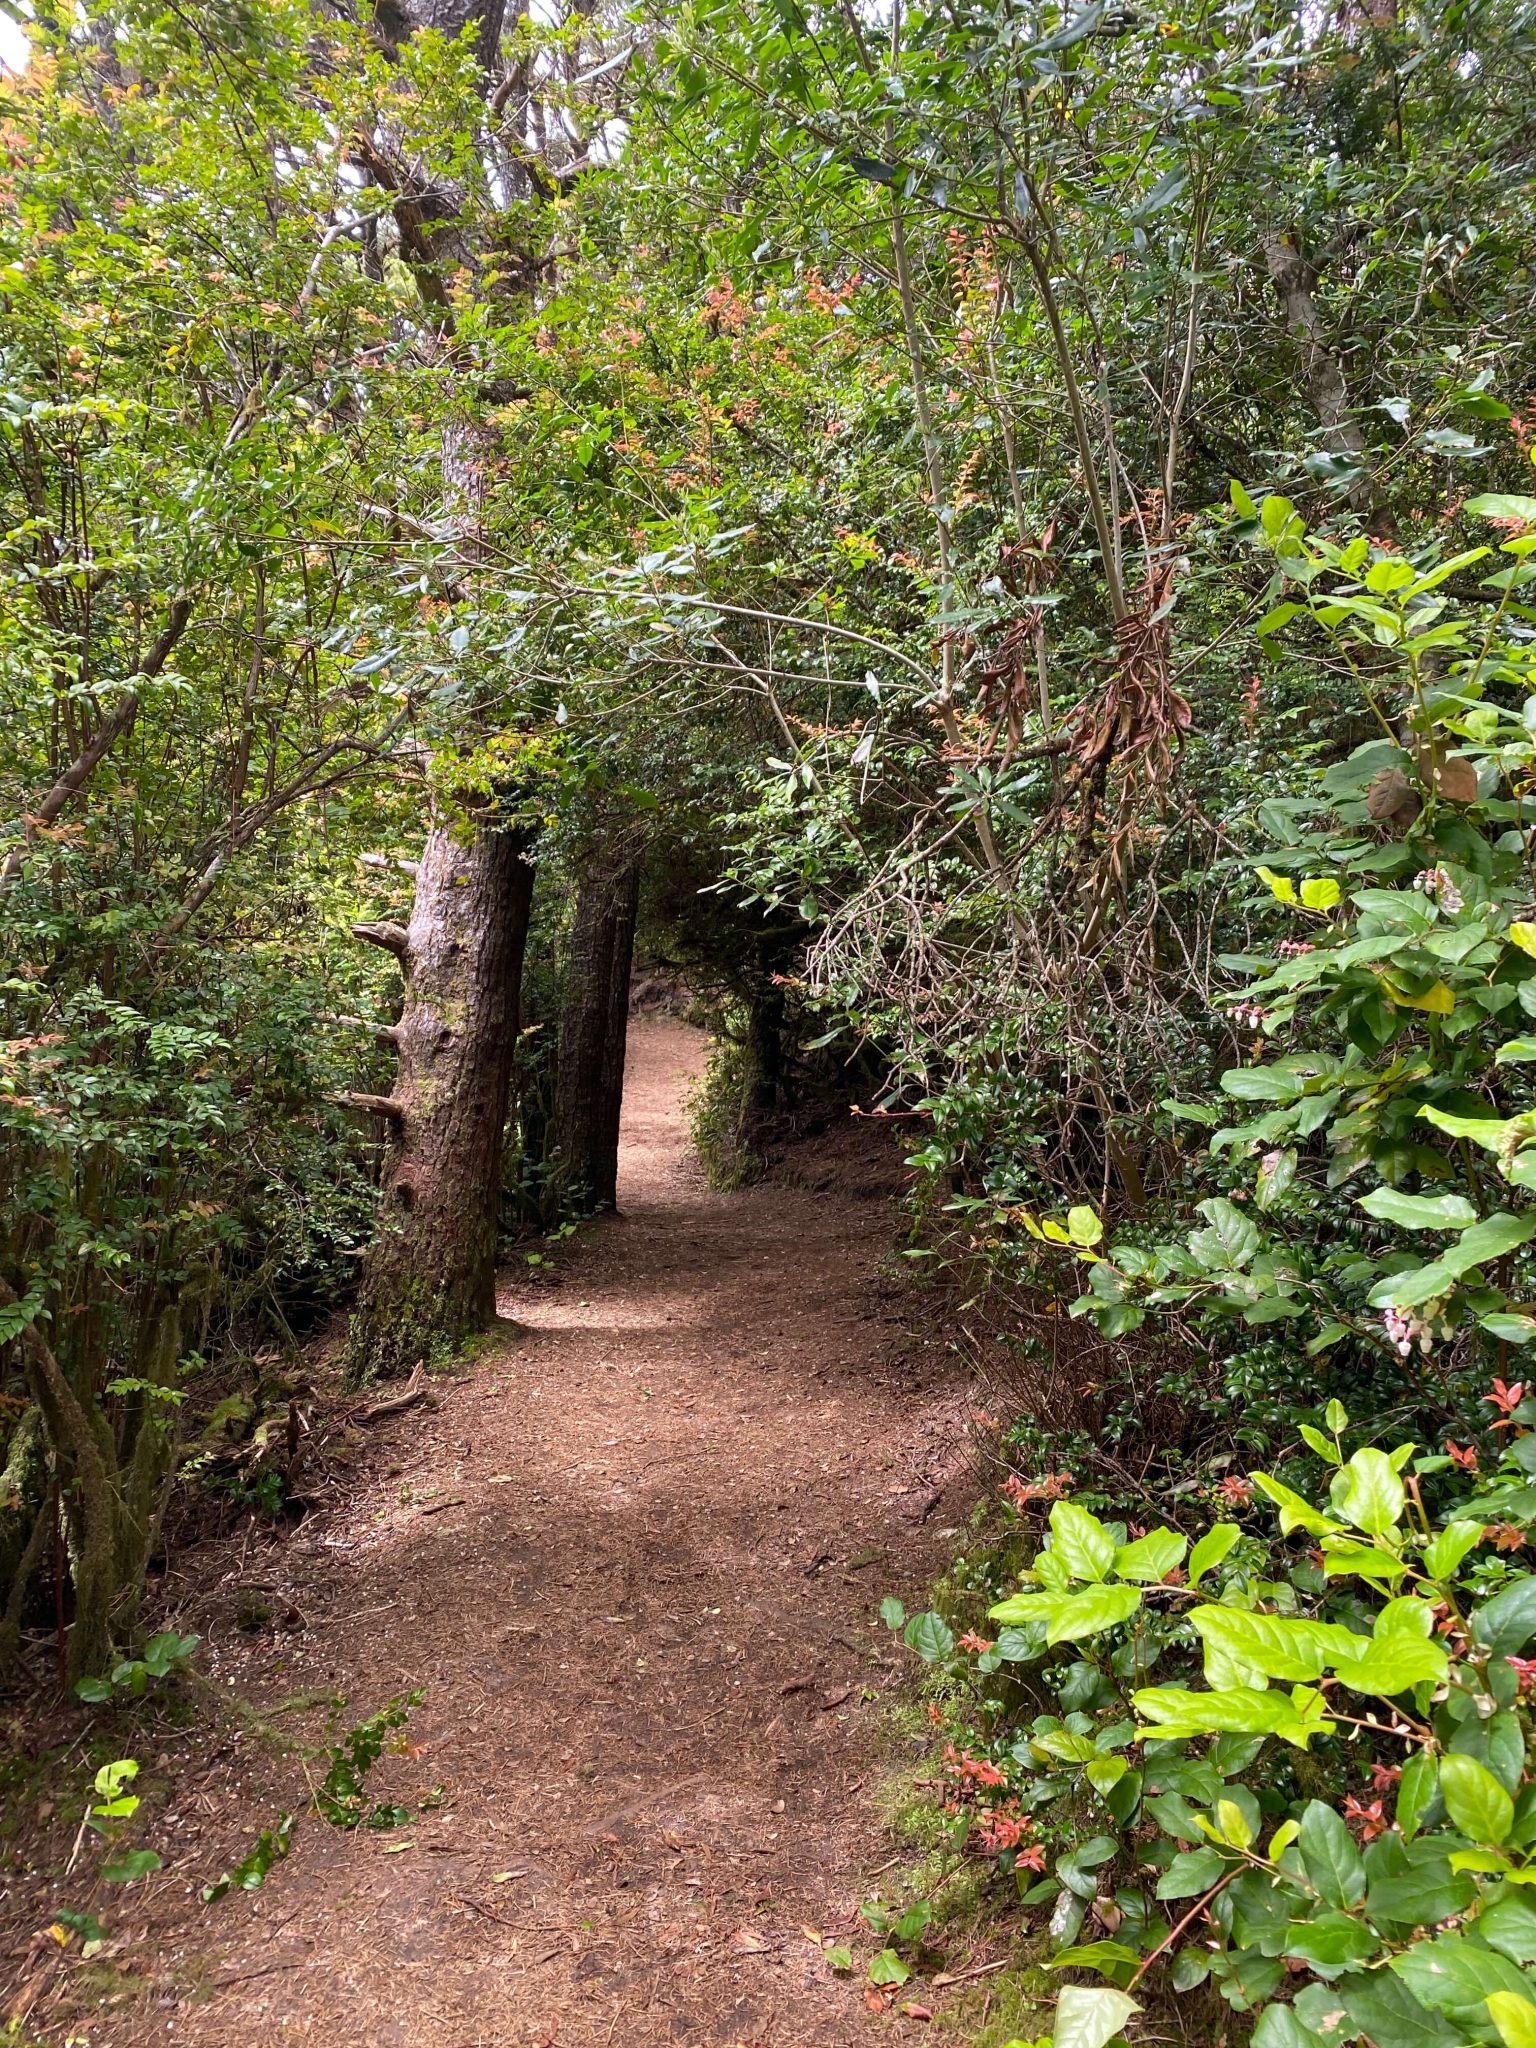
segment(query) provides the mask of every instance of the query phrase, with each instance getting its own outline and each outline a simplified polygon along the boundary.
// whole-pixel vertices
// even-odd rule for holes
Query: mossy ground
[[[888,1839],[900,1858],[878,1881],[881,1899],[903,1905],[920,1898],[931,1904],[933,1945],[908,1958],[916,1968],[907,1990],[928,2003],[922,1979],[967,1967],[960,1957],[1006,1940],[1017,1940],[1020,1954],[1004,1969],[936,1999],[934,2035],[964,2048],[1003,2048],[1015,2041],[1032,2042],[1048,2031],[1055,1984],[1034,1958],[1031,1938],[1011,1918],[1017,1901],[1014,1881],[987,1861],[954,1848],[952,1817],[945,1813],[933,1775],[931,1746],[941,1733],[928,1714],[928,1688],[889,1707],[883,1734],[891,1765],[875,1793],[875,1803]]]

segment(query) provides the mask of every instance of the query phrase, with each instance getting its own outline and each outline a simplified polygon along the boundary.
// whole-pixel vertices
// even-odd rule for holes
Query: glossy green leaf
[[[1050,1515],[1053,1552],[1076,1580],[1099,1581],[1104,1579],[1114,1563],[1116,1547],[1113,1538],[1097,1518],[1071,1501],[1054,1503]]]
[[[1342,1817],[1330,1806],[1316,1798],[1307,1804],[1301,1819],[1299,1847],[1306,1874],[1325,1904],[1341,1909],[1354,1908],[1364,1899],[1366,1886],[1362,1857]]]
[[[1204,1576],[1222,1562],[1241,1538],[1241,1530],[1234,1524],[1216,1523],[1198,1539],[1190,1553],[1188,1575],[1190,1586],[1196,1586]]]
[[[1401,1978],[1389,1971],[1373,1970],[1344,1976],[1333,1995],[1343,2006],[1353,2027],[1367,2035],[1380,2048],[1462,2048],[1460,2037],[1441,2014],[1421,2004]]]
[[[1401,1519],[1406,1500],[1404,1484],[1387,1454],[1373,1447],[1365,1447],[1355,1452],[1330,1484],[1330,1497],[1335,1510],[1367,1535],[1380,1535],[1395,1527]]]
[[[1373,1217],[1412,1229],[1461,1230],[1477,1221],[1477,1212],[1472,1203],[1458,1194],[1445,1194],[1431,1197],[1410,1195],[1389,1187],[1382,1187],[1359,1199],[1359,1206]]]
[[[1510,1795],[1486,1767],[1471,1756],[1449,1752],[1440,1760],[1440,1787],[1452,1822],[1474,1842],[1484,1845],[1498,1845],[1506,1839],[1513,1824],[1514,1808]]]
[[[1113,1557],[1113,1569],[1120,1578],[1143,1583],[1154,1583],[1162,1580],[1184,1560],[1188,1540],[1176,1530],[1160,1529],[1115,1550]]]
[[[1141,2008],[1135,2000],[1115,1989],[1066,1986],[1058,1995],[1051,2037],[1054,2048],[1105,2048]]]
[[[1536,2048],[1536,2001],[1508,1990],[1499,1990],[1488,1995],[1487,2005],[1504,2048]]]

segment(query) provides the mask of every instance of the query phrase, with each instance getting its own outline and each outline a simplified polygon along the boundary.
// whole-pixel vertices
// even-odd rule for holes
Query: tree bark
[[[599,856],[583,876],[578,893],[568,953],[568,992],[561,1015],[554,1114],[554,1145],[563,1191],[588,1211],[616,1208],[618,1148],[626,1048],[629,996],[640,870],[640,850],[632,846]]]
[[[396,1037],[399,1060],[386,1129],[379,1228],[368,1255],[349,1337],[348,1368],[353,1380],[401,1372],[458,1345],[495,1316],[495,1263],[499,1176],[533,883],[529,833],[476,828],[467,842],[441,821],[427,838],[402,957],[407,989]]]
[[[1377,523],[1382,516],[1369,470],[1369,455],[1363,435],[1350,414],[1348,390],[1342,367],[1328,344],[1315,296],[1318,273],[1289,236],[1271,230],[1260,235],[1261,245],[1287,330],[1299,345],[1307,397],[1322,429],[1323,448],[1360,465],[1361,472],[1348,489],[1349,504],[1361,516]]]

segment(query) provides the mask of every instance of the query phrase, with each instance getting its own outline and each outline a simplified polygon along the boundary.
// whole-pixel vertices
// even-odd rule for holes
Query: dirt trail
[[[874,1610],[885,1591],[920,1589],[940,1550],[932,1509],[954,1390],[941,1361],[907,1345],[874,1268],[892,1233],[888,1205],[771,1183],[738,1195],[710,1195],[687,1152],[681,1098],[703,1060],[702,1036],[670,1019],[650,1019],[634,1031],[617,1218],[591,1228],[564,1263],[559,1285],[513,1287],[501,1306],[523,1329],[427,1410],[402,1418],[341,1511],[314,1519],[247,1573],[302,1611],[303,1631],[253,1648],[225,1622],[208,1630],[213,1670],[258,1700],[325,1685],[346,1693],[349,1721],[408,1687],[428,1688],[409,1734],[422,1753],[382,1762],[369,1789],[407,1800],[442,1782],[443,1804],[396,1834],[344,1833],[305,1816],[291,1857],[257,1894],[204,1910],[176,1896],[236,1854],[283,1773],[242,1741],[235,1773],[175,1783],[166,1878],[154,1906],[162,1964],[157,2009],[112,2023],[111,2041],[171,2040],[218,2048],[304,2035],[338,2048],[630,2048],[676,2042],[843,2048],[870,2026],[856,1987],[832,1977],[802,1926],[840,1938],[884,1848],[873,1807],[875,1694],[892,1683]],[[185,1995],[199,1970],[213,1997]]]

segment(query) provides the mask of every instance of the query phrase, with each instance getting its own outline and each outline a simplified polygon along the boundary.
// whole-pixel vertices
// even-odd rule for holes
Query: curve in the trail
[[[400,1418],[337,1509],[308,1523],[256,1572],[299,1619],[292,1637],[253,1648],[227,1618],[252,1563],[215,1552],[177,1567],[206,1579],[204,1620],[218,1677],[258,1700],[324,1686],[347,1695],[349,1722],[401,1691],[426,1688],[405,1756],[384,1758],[372,1780],[382,1796],[411,1800],[440,1782],[442,1802],[402,1830],[346,1834],[306,1817],[291,1857],[258,1893],[202,1912],[194,1891],[292,1789],[293,1766],[245,1739],[237,1756],[175,1781],[168,1824],[188,1845],[150,1900],[162,1996],[112,2037],[226,2048],[299,2037],[341,2048],[608,2048],[677,2041],[841,2048],[868,2024],[857,1990],[834,1977],[806,1929],[841,1940],[882,1846],[873,1810],[879,1700],[893,1679],[874,1611],[883,1592],[919,1588],[936,1560],[929,1506],[945,1454],[946,1366],[907,1337],[876,1267],[892,1236],[888,1204],[770,1182],[741,1194],[710,1194],[688,1152],[682,1103],[705,1056],[702,1035],[666,1017],[636,1022],[625,1108],[619,1215],[584,1232],[553,1283],[510,1286],[501,1305],[521,1328],[428,1410]]]

